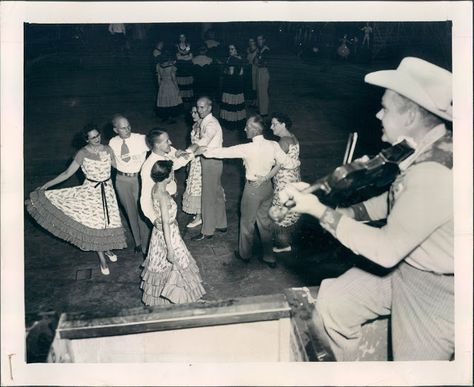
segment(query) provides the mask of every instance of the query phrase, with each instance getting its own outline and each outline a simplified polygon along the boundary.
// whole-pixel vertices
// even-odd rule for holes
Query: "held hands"
[[[207,150],[207,147],[205,146],[199,146],[194,152],[195,156],[203,155]]]
[[[279,200],[287,207],[291,208],[291,210],[300,213],[304,213],[312,215],[319,219],[323,214],[326,208],[319,200],[316,196],[310,193],[301,192],[310,186],[309,184],[304,182],[290,183],[279,193]]]
[[[182,157],[186,159],[186,160],[190,158],[190,154],[187,151],[183,150],[176,150],[175,154],[177,158],[178,158]]]

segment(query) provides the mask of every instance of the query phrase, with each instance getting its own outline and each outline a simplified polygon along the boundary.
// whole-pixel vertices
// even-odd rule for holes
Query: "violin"
[[[366,158],[359,159],[345,165],[340,166],[328,175],[319,179],[309,187],[302,191],[304,193],[314,193],[323,204],[334,208],[338,206],[345,207],[360,201],[360,196],[369,191],[379,190],[391,184],[400,172],[399,164],[413,154],[416,150],[405,140],[402,141],[390,147],[383,150],[373,158]],[[272,207],[269,213],[271,218],[275,221],[281,221],[286,215],[289,209],[295,206],[294,201],[290,200],[281,207]]]

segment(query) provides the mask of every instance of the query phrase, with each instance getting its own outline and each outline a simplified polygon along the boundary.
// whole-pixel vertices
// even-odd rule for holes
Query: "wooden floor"
[[[112,49],[96,51],[90,47],[50,54],[27,64],[25,84],[24,173],[25,195],[65,169],[76,151],[74,139],[77,132],[91,119],[105,128],[112,114],[119,112],[128,117],[134,131],[144,133],[156,126],[162,126],[168,131],[175,146],[179,148],[186,144],[190,126],[181,116],[175,124],[161,125],[153,111],[156,97],[153,72],[150,67],[150,51],[148,46],[133,48],[126,58]],[[348,133],[359,130],[360,142],[355,156],[379,151],[380,128],[374,116],[378,109],[381,90],[365,85],[362,78],[367,72],[388,66],[382,63],[367,65],[336,61],[320,64],[308,64],[289,52],[279,48],[270,62],[270,110],[288,113],[294,122],[294,132],[300,141],[303,180],[310,182],[326,174],[339,165],[343,157]],[[278,256],[278,268],[272,269],[257,261],[244,265],[232,256],[237,245],[239,204],[242,186],[242,167],[240,162],[225,161],[223,183],[226,194],[229,231],[206,242],[191,242],[190,237],[199,231],[186,232],[185,226],[189,217],[181,212],[178,219],[186,243],[199,265],[209,300],[278,293],[289,287],[318,285],[323,278],[335,276],[347,269],[348,265],[341,256],[339,245],[310,218],[302,218],[300,235],[295,245],[296,254]],[[129,248],[118,252],[118,262],[110,264],[111,276],[101,275],[95,253],[82,251],[54,237],[38,226],[25,214],[25,298],[27,315],[46,312],[109,310],[141,306],[140,275],[141,256]],[[224,130],[224,145],[232,145],[241,141],[241,133]],[[177,174],[180,194],[184,190],[185,174],[183,170]],[[80,179],[76,177],[58,187],[72,186],[80,183]],[[133,246],[128,228],[129,246]]]

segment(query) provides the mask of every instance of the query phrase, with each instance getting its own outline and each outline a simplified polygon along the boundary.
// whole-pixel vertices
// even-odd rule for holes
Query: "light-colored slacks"
[[[267,181],[257,187],[249,182],[245,183],[241,204],[241,211],[239,241],[239,253],[242,258],[249,259],[253,256],[253,246],[255,227],[256,223],[260,235],[263,252],[263,260],[267,262],[276,262],[272,252],[272,243],[273,223],[268,214],[272,202],[273,190],[271,181]]]
[[[150,229],[143,219],[139,209],[139,195],[140,189],[138,176],[134,177],[130,177],[117,174],[115,185],[120,202],[126,213],[132,234],[135,242],[135,246],[141,246],[142,252],[146,254],[151,231]]]
[[[227,221],[225,203],[225,197],[223,188],[221,184],[221,179],[223,168],[223,160],[201,158],[202,178],[201,212],[203,224],[202,223],[201,233],[205,235],[213,235],[216,228],[227,228]]]
[[[403,261],[398,267],[384,277],[374,275],[357,268],[353,268],[337,278],[323,281],[320,288],[316,304],[316,311],[323,324],[324,328],[321,333],[329,342],[337,361],[353,361],[356,357],[361,334],[361,325],[380,316],[391,315],[391,332],[393,356],[394,360],[451,360],[454,353],[454,276],[436,274],[417,269]]]

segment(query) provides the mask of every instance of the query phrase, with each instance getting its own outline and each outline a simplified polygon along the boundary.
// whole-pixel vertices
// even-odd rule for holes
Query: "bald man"
[[[138,204],[140,188],[139,174],[149,149],[147,145],[143,134],[133,133],[128,119],[121,114],[117,114],[112,119],[113,130],[117,135],[110,140],[109,145],[112,149],[115,156],[117,172],[115,184],[116,189],[120,202],[126,213],[135,243],[135,252],[141,252],[146,255],[150,233],[150,229],[145,222],[139,210]]]

